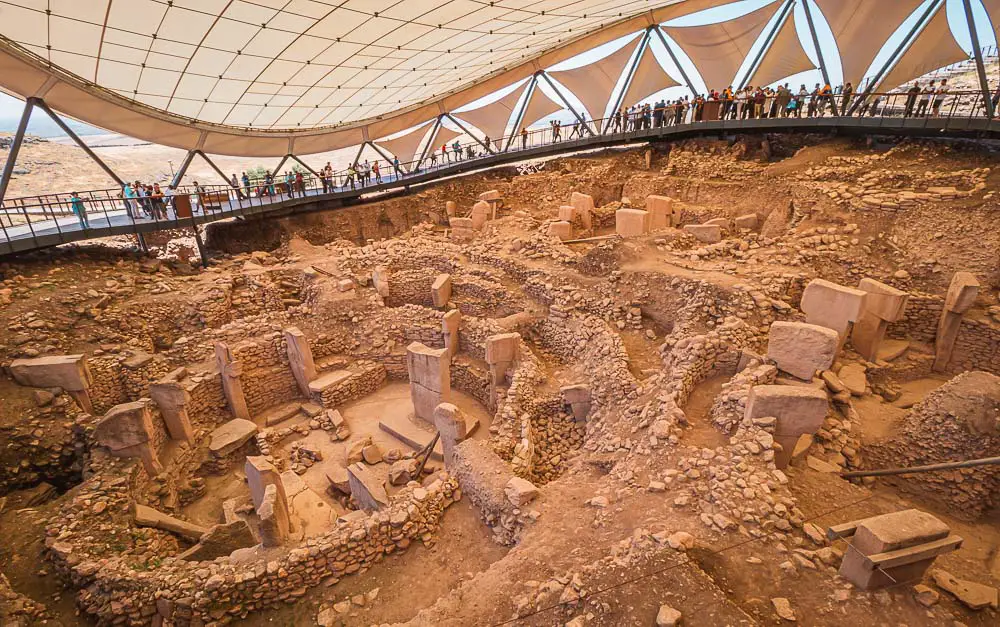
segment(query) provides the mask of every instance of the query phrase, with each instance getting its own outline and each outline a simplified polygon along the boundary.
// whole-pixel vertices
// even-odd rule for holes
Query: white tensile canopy
[[[469,104],[600,45],[697,12],[730,4],[734,0],[495,0],[135,0],[0,0],[0,89],[17,96],[42,98],[56,111],[100,127],[161,144],[211,153],[253,156],[318,153],[391,136]],[[720,12],[714,23],[699,25],[672,24],[664,28],[697,68],[710,90],[728,85],[767,23],[785,3],[804,0],[776,0],[734,19]],[[888,37],[921,4],[921,0],[815,0],[816,20],[826,20],[835,36],[846,79],[857,84]],[[586,68],[553,73],[554,78],[575,93],[594,117],[602,115],[617,81],[616,70],[634,54],[634,45],[630,43]],[[883,83],[912,78],[912,73],[958,57],[943,8]],[[764,57],[756,82],[808,66],[789,18],[772,53]],[[455,115],[497,138],[502,133],[523,90],[516,90],[496,104]],[[666,85],[662,68],[647,62],[636,84]],[[527,118],[558,105],[536,89]],[[983,0],[995,24],[999,1]]]

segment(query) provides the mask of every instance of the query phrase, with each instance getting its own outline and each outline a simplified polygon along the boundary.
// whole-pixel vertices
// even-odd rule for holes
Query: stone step
[[[415,423],[413,418],[405,415],[398,415],[379,419],[379,425],[380,429],[391,435],[413,449],[419,451],[426,447],[434,437],[436,432],[429,423],[424,427]],[[469,437],[479,427],[479,421],[474,417],[466,415],[467,427],[467,433]],[[443,461],[443,451],[441,442],[439,441],[432,452],[431,457],[438,461]]]
[[[877,357],[880,360],[888,362],[892,361],[903,355],[909,348],[911,342],[904,340],[884,339],[879,347]]]

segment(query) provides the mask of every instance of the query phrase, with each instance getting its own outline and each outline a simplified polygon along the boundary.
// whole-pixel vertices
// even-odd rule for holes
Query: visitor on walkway
[[[169,211],[173,211],[176,218],[176,209],[174,205],[175,190],[173,184],[168,184],[163,192],[165,210],[169,215]],[[249,189],[246,194],[249,196]]]
[[[938,117],[940,116],[940,111],[949,91],[947,84],[947,79],[942,79],[939,87],[935,92],[932,108],[932,112],[933,116]]]
[[[295,184],[297,188],[299,194],[303,197],[305,196],[305,184],[304,177],[301,171],[295,172]]]
[[[921,89],[920,96],[916,112],[916,117],[926,117],[928,113],[933,95],[936,90],[935,85],[935,81],[932,80],[928,85]]]
[[[570,134],[567,139],[572,139],[578,135],[582,139],[582,134],[579,119],[576,119],[573,124]]]
[[[351,164],[348,169],[347,174],[347,180],[345,181],[345,185],[350,184],[351,189],[354,190],[355,188],[355,180],[357,176],[357,170],[355,164]]]
[[[154,214],[157,219],[167,219],[166,207],[164,201],[164,196],[158,183],[154,183],[151,190],[150,199]]]
[[[484,138],[483,142],[485,147],[486,147],[487,152],[491,152],[490,151],[491,138],[487,135],[485,135]]]
[[[846,115],[851,104],[851,100],[854,94],[854,89],[851,82],[847,82],[842,91],[841,96],[841,108],[840,115]]]
[[[441,148],[441,156],[442,166],[446,162],[450,162],[451,160],[450,156],[447,150],[447,144],[443,144]]]
[[[918,95],[919,95],[921,90],[918,82],[915,82],[906,93],[907,96],[904,107],[904,117],[907,118],[912,116]]]
[[[200,211],[203,215],[207,215],[207,208],[205,195],[206,191],[205,187],[201,185],[197,180],[193,182],[194,193],[191,197],[192,211],[194,213]]]
[[[522,150],[527,148],[528,133],[526,127],[522,127],[520,135],[521,135],[521,138]]]
[[[130,183],[126,182],[123,187],[123,192],[126,208],[129,215],[133,219],[141,217],[136,201],[137,195],[134,189]]]
[[[403,173],[402,173],[399,160],[398,161],[398,157],[394,157],[393,162],[393,166],[394,170],[396,173],[397,178],[402,176]]]
[[[241,180],[244,192],[247,198],[251,197],[250,185],[250,181],[249,177],[245,171],[242,173]]]
[[[376,184],[380,184],[382,183],[380,166],[377,160],[373,163],[372,168],[374,175]]]
[[[457,139],[452,143],[452,151],[456,157],[456,161],[462,158],[462,154],[461,145]]]
[[[295,190],[294,186],[295,180],[294,174],[290,171],[286,171],[284,178],[285,185],[288,196],[290,199],[295,197]]]
[[[272,197],[276,195],[276,190],[274,184],[274,176],[271,171],[267,171],[265,177],[265,184],[267,191],[267,196]]]
[[[90,226],[83,200],[76,191],[71,193],[70,203],[72,212],[76,215],[82,229],[90,228]]]

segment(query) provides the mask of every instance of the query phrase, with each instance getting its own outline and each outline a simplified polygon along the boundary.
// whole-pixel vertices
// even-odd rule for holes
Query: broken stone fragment
[[[962,603],[971,609],[978,610],[988,607],[998,609],[998,589],[993,587],[970,581],[958,579],[948,572],[941,569],[937,569],[930,573],[936,585],[952,595]]]
[[[512,477],[507,483],[504,489],[506,495],[511,504],[516,507],[520,507],[534,500],[539,494],[539,490],[535,485],[528,481],[519,477]]]
[[[676,627],[681,625],[682,613],[668,605],[661,605],[659,608],[656,619],[656,623],[657,627]]]
[[[783,620],[791,622],[795,622],[796,620],[795,614],[788,599],[786,598],[772,598],[771,602],[776,614]]]
[[[420,463],[415,459],[404,459],[393,463],[389,472],[389,480],[390,484],[395,486],[404,485],[410,481],[416,479],[417,471]]]

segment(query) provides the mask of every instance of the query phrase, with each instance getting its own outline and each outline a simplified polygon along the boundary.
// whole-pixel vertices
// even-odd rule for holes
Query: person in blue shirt
[[[82,229],[90,228],[89,221],[87,217],[84,202],[79,196],[77,192],[73,191],[70,200],[72,210],[78,219]]]

